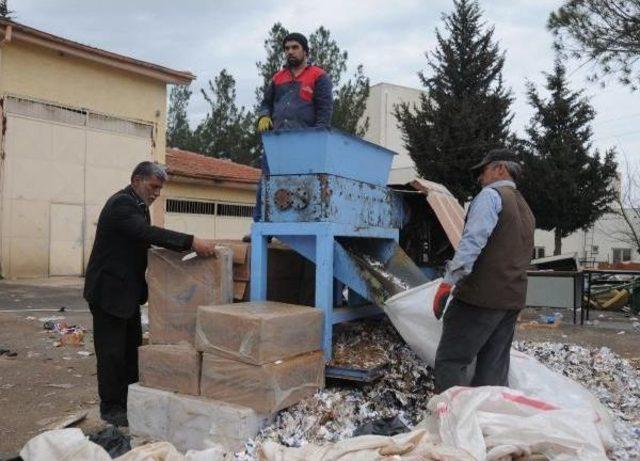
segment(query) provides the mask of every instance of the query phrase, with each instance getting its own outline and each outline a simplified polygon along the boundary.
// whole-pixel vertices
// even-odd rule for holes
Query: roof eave
[[[185,173],[172,171],[168,170],[167,172],[170,178],[176,181],[181,182],[199,183],[205,185],[209,185],[214,184],[223,187],[239,188],[244,189],[253,190],[257,189],[258,181],[254,181],[250,179],[237,178],[219,177],[189,174]]]
[[[165,83],[178,84],[187,84],[194,80],[195,76],[187,71],[179,71],[96,48],[91,47],[75,42],[10,21],[0,19],[3,36],[8,41],[18,41],[39,46],[72,56],[148,77]],[[6,33],[9,27],[11,33]]]

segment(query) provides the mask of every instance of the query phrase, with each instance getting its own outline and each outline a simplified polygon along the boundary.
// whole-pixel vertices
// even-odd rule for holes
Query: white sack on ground
[[[363,461],[388,459],[398,461],[427,461],[431,460],[466,461],[502,461],[506,459],[527,459],[533,454],[543,454],[551,461],[606,461],[607,457],[599,440],[595,425],[582,410],[565,410],[542,400],[529,397],[522,393],[508,388],[486,386],[477,388],[457,387],[432,398],[428,404],[432,414],[413,431],[392,437],[368,435],[321,445],[310,444],[294,448],[267,441],[260,449],[260,459],[267,461]]]
[[[610,414],[604,407],[588,390],[578,383],[550,370],[535,359],[512,349],[509,379],[511,388],[519,390],[527,395],[548,401],[568,410],[578,410],[591,415],[591,420],[595,423],[603,445],[608,448],[614,445],[613,426]],[[442,332],[442,322],[435,317],[432,307],[436,291],[443,279],[438,279],[398,294],[388,299],[383,308],[396,329],[411,348],[428,364],[434,367],[435,355]]]
[[[300,447],[288,447],[269,441],[264,443],[260,449],[260,459],[266,461],[369,461],[382,459],[397,461],[474,461],[474,459],[462,450],[434,444],[432,437],[424,428],[392,437],[372,435],[362,436],[320,446],[311,444]]]
[[[497,460],[504,456],[515,457],[539,452],[552,461],[604,461],[608,459],[598,436],[596,425],[589,417],[590,413],[580,409],[563,409],[544,400],[530,397],[521,392],[504,387],[485,386],[476,388],[454,387],[431,399],[428,406],[431,413],[419,426],[427,428],[435,437],[435,441],[447,446],[459,448],[472,455],[474,460]]]
[[[111,461],[109,454],[100,446],[88,440],[80,428],[69,428],[67,429],[53,430],[44,432],[34,437],[27,442],[20,452],[21,458],[25,461]]]
[[[26,461],[112,461],[111,456],[100,446],[89,440],[79,428],[68,428],[66,429],[47,431],[34,437],[28,441],[20,452],[20,456]],[[190,451],[185,455],[181,454],[173,445],[167,442],[158,442],[140,446],[115,459],[115,461],[223,461],[225,457],[225,450],[220,446],[213,447],[203,451]]]

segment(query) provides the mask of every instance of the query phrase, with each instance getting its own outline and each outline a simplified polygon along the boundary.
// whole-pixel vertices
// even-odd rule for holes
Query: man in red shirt
[[[322,68],[308,63],[309,49],[306,37],[299,33],[290,33],[283,39],[283,48],[286,60],[285,66],[273,76],[267,88],[259,110],[258,131],[262,133],[273,129],[277,130],[313,127],[329,127],[333,109],[332,83],[329,77]],[[261,221],[262,191],[262,180],[258,187],[256,198],[256,205],[253,216],[255,222]],[[263,154],[261,161],[263,175],[268,175],[270,170]],[[249,241],[249,236],[245,236],[245,240]]]
[[[274,75],[266,90],[259,112],[258,131],[262,132],[274,129],[286,129],[310,127],[329,127],[333,108],[332,84],[330,79],[324,70],[317,66],[308,63],[309,49],[306,37],[298,33],[292,33],[287,35],[283,41],[283,48],[286,60],[286,66]]]

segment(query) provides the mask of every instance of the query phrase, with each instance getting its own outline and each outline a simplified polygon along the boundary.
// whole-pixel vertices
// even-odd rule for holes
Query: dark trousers
[[[435,364],[435,391],[440,393],[454,386],[482,386],[486,385],[501,386],[508,386],[508,375],[510,359],[510,350],[513,339],[515,326],[519,310],[488,309],[468,304],[454,298],[445,312],[443,319],[443,333],[436,353]],[[475,374],[469,381],[469,367],[476,358]]]
[[[127,319],[116,317],[105,312],[97,306],[90,306],[93,317],[93,324],[94,344],[97,361],[97,376],[101,415],[116,410],[126,410],[128,385],[138,381],[138,348],[142,342],[142,333],[140,312]]]

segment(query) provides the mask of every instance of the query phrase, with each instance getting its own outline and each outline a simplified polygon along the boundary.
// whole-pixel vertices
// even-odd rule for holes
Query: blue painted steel
[[[323,222],[313,223],[269,223],[259,222],[252,225],[252,259],[250,293],[251,301],[266,300],[267,259],[266,244],[266,236],[275,236],[290,246],[304,257],[316,263],[315,306],[323,311],[324,316],[323,331],[323,351],[326,360],[330,360],[332,351],[332,326],[334,322],[334,305],[333,300],[334,276],[347,285],[362,283],[354,267],[341,262],[337,265],[335,259],[336,237],[344,236],[385,239],[398,241],[398,229],[372,227],[362,228],[340,224]],[[368,311],[360,311],[367,317]]]
[[[347,134],[335,129],[319,128],[311,129],[272,131],[262,135],[263,144],[271,175],[330,174],[380,186],[386,186],[394,152],[377,145]]]
[[[366,298],[380,300],[367,285],[372,279],[364,280],[360,262],[346,251],[338,240],[346,238],[376,242],[369,245],[370,254],[377,252],[386,257],[390,247],[397,248],[398,230],[404,218],[401,198],[385,187],[395,152],[333,129],[308,129],[270,132],[263,135],[263,143],[270,173],[264,180],[262,222],[253,223],[252,231],[251,300],[266,300],[267,260],[266,237],[273,235],[316,264],[315,305],[324,312],[323,349],[325,358],[330,361],[332,348],[332,327],[334,323],[380,314],[380,310],[373,307],[341,308],[335,310],[334,279],[337,279]]]
[[[364,280],[361,270],[340,243],[336,241],[333,248],[334,254],[333,258],[334,262],[333,276],[352,290],[370,302],[380,304],[380,298],[378,294],[372,291],[371,285]],[[315,257],[316,253],[315,242],[315,238],[297,236],[279,235],[278,239],[292,248],[304,257],[312,262],[316,262]],[[393,237],[385,241],[387,241],[397,245]],[[383,239],[379,239],[381,247],[385,247]]]
[[[369,305],[360,306],[356,308],[350,308],[346,307],[334,308],[332,323],[335,324],[349,321],[364,318],[384,315],[384,311],[379,307],[374,305],[368,304]]]
[[[375,367],[377,368],[363,370],[343,367],[327,366],[325,369],[325,377],[330,378],[362,382],[367,382],[367,383],[375,381],[383,375],[384,367]]]
[[[402,199],[399,193],[388,188],[356,181],[333,175],[314,174],[310,175],[297,175],[271,176],[263,182],[263,205],[262,215],[267,222],[312,222],[323,221],[348,224],[360,227],[381,227],[398,228],[403,225],[405,217]]]

